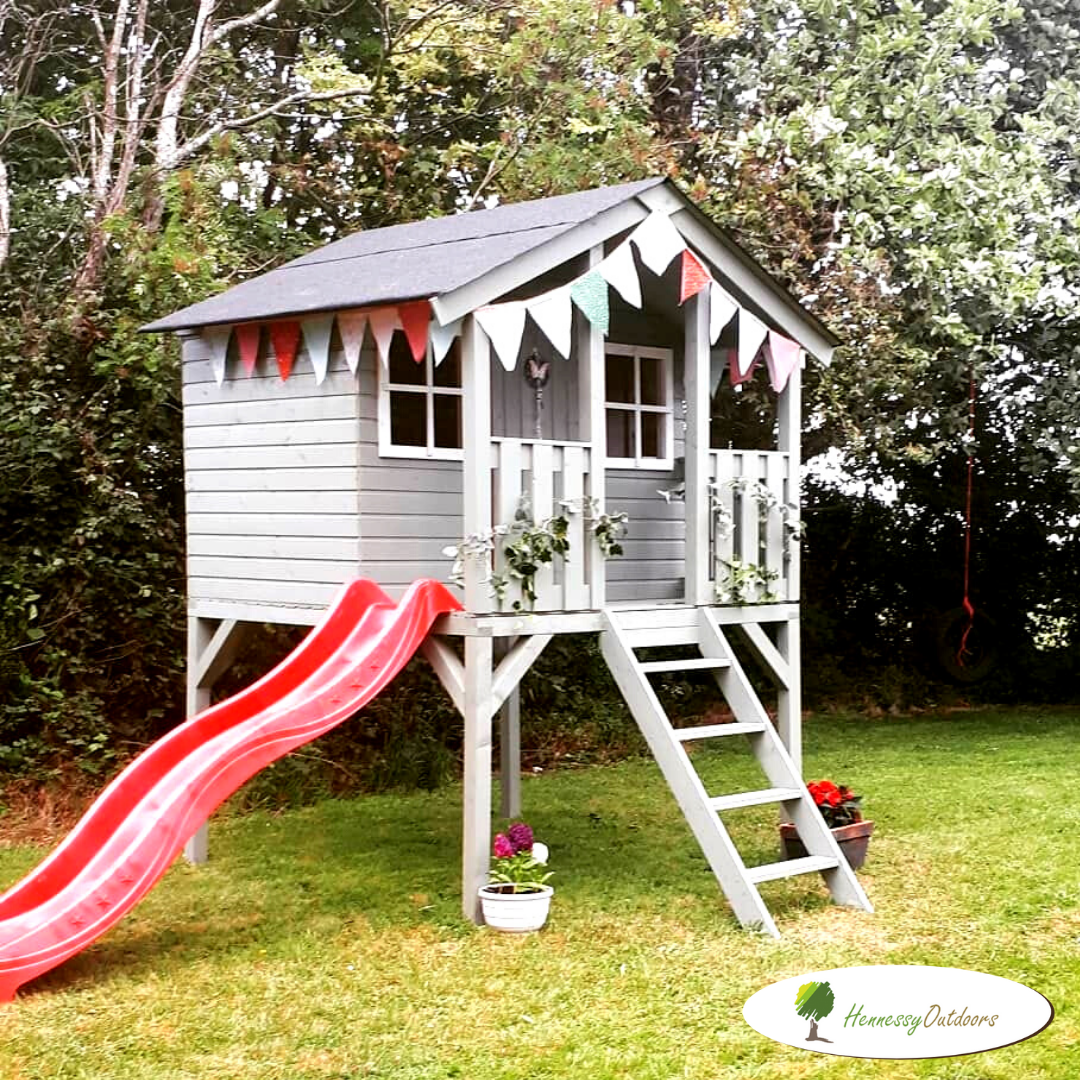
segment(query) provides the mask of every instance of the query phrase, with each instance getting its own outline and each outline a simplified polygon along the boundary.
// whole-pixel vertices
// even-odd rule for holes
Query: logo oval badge
[[[1049,999],[1027,986],[998,976],[956,968],[907,965],[883,965],[832,969],[789,978],[761,989],[746,1001],[742,1014],[749,1025],[772,1040],[821,1053],[858,1058],[899,1059],[947,1057],[978,1053],[1020,1042],[1047,1028],[1055,1013]]]

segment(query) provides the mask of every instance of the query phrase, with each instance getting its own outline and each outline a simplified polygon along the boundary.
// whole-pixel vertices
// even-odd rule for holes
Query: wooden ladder
[[[696,625],[631,628],[620,624],[620,611],[605,610],[605,628],[600,637],[603,655],[739,923],[775,937],[780,935],[757,887],[761,882],[815,872],[821,873],[836,903],[872,912],[873,908],[838,846],[726,638],[712,610],[699,607]],[[747,868],[720,817],[724,811],[769,803],[783,804],[808,853],[805,857]],[[688,741],[746,735],[770,785],[764,790],[712,797],[707,792],[684,746]],[[648,680],[653,673],[710,669],[735,717],[736,722],[675,729]],[[634,650],[663,645],[693,645],[701,652],[700,658],[642,662]]]

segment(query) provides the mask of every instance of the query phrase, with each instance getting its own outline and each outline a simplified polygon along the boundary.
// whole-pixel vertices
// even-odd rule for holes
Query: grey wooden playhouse
[[[153,323],[147,330],[176,332],[182,340],[189,614],[189,713],[201,710],[249,624],[315,625],[344,581],[364,575],[397,596],[416,578],[447,580],[456,568],[464,610],[440,619],[422,649],[464,718],[463,908],[477,920],[477,889],[486,879],[491,834],[493,721],[500,715],[502,813],[519,812],[517,685],[554,633],[600,632],[603,654],[740,922],[777,933],[757,885],[798,873],[820,873],[836,901],[869,910],[867,898],[824,825],[800,777],[798,512],[800,367],[805,354],[827,363],[837,341],[667,179],[656,179],[357,233]],[[774,446],[768,450],[732,448],[710,416],[720,380],[768,379],[778,394]],[[797,825],[807,857],[747,868],[722,824],[724,811],[769,802]],[[682,669],[711,671],[734,721],[680,729],[670,722],[650,683],[651,674]],[[768,780],[761,791],[706,793],[685,749],[692,740],[748,739]],[[558,521],[563,550],[526,580],[505,550],[517,535],[551,532]],[[774,725],[739,661],[749,650],[778,690]],[[640,659],[639,650],[681,645],[680,659]],[[206,858],[206,828],[188,843],[188,858]]]

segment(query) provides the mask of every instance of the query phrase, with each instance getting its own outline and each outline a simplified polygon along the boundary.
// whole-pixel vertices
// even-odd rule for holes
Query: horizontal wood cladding
[[[216,578],[188,577],[188,594],[191,601],[214,600],[245,604],[260,605],[287,604],[323,608],[327,607],[340,589],[340,584],[230,579]]]
[[[268,491],[230,492],[188,492],[187,505],[189,514],[208,513],[226,514],[269,513],[292,514],[355,514],[357,503],[357,491]]]
[[[345,560],[236,557],[223,557],[219,555],[201,556],[188,553],[188,572],[191,577],[237,580],[297,582],[340,584],[358,575],[357,560]]]
[[[228,510],[216,513],[193,513],[189,510],[187,519],[189,540],[197,536],[244,536],[294,538],[348,538],[355,544],[359,543],[356,512],[340,515],[322,515],[274,513],[236,513]]]
[[[379,454],[376,422],[379,362],[372,347],[362,351],[358,372],[360,427],[360,524],[363,573],[377,581],[391,596],[397,597],[409,583],[421,576],[447,582],[453,560],[441,553],[444,547],[460,543],[463,533],[463,464],[459,461],[383,457]]]
[[[296,470],[314,468],[347,468],[355,472],[359,459],[359,450],[355,441],[330,442],[308,445],[271,445],[230,447],[228,453],[222,453],[222,447],[188,448],[184,456],[185,469],[189,472],[282,469]]]
[[[627,512],[629,519],[623,557],[608,562],[607,571],[607,598],[611,602],[636,599],[675,599],[683,596],[685,568],[685,504],[680,498],[667,501],[659,492],[675,488],[681,481],[676,471],[630,470],[608,470],[606,486],[608,512]]]
[[[196,448],[225,449],[262,447],[287,450],[330,445],[355,446],[358,419],[354,417],[330,420],[288,419],[256,423],[250,422],[230,425],[186,427],[184,435],[185,453]],[[220,459],[227,468],[229,459],[223,454]]]
[[[340,355],[333,360],[325,380],[319,385],[306,359],[286,382],[262,360],[254,377],[245,376],[234,363],[222,387],[216,384],[203,343],[186,343],[183,370],[189,597],[193,612],[214,604],[223,609],[283,610],[282,605],[324,609],[342,584],[360,573],[359,492],[359,412],[355,381]]]
[[[254,559],[290,559],[348,561],[355,566],[359,561],[359,547],[355,537],[309,536],[286,536],[277,534],[259,535],[244,533],[235,535],[221,534],[198,534],[188,537],[187,552],[189,557],[200,556],[249,558]]]
[[[356,494],[357,467],[344,465],[339,467],[257,468],[200,470],[189,469],[186,473],[186,487],[189,492],[349,492]]]

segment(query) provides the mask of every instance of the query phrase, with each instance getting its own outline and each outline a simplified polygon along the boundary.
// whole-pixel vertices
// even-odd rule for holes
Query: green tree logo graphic
[[[818,1041],[830,1043],[833,1042],[818,1035],[818,1021],[829,1015],[834,1009],[834,995],[829,982],[821,982],[811,981],[801,986],[796,995],[795,1006],[797,1014],[810,1022],[810,1032],[806,1041]]]

